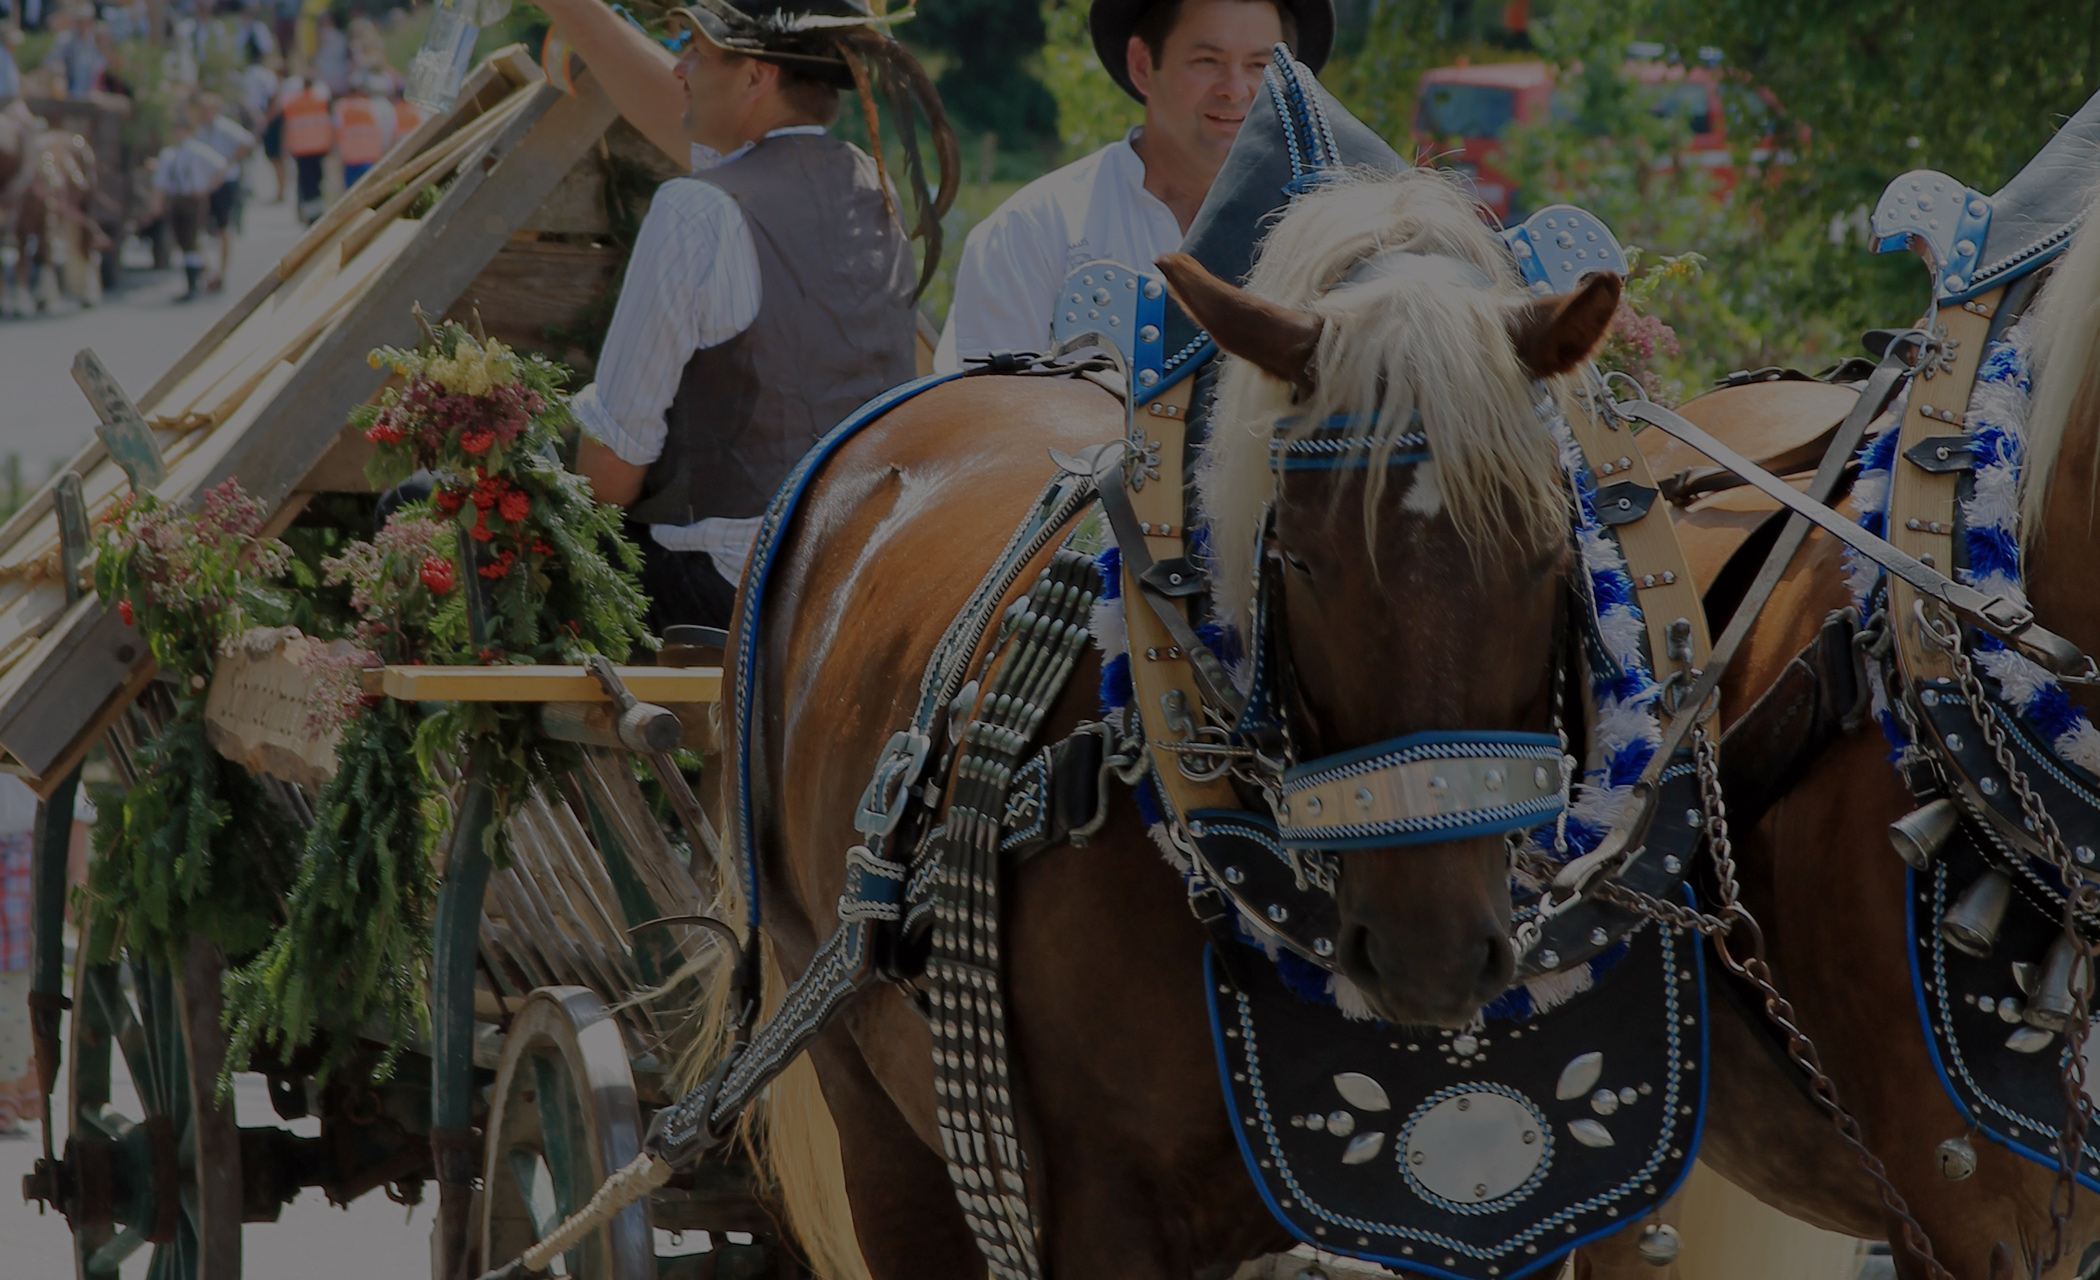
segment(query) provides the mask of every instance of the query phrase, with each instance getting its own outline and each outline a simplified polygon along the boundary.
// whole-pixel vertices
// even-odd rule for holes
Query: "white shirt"
[[[229,167],[226,158],[195,136],[164,148],[159,154],[153,181],[154,186],[173,195],[206,195],[218,186]]]
[[[570,408],[583,430],[628,464],[646,467],[660,456],[667,433],[665,417],[692,353],[727,342],[754,323],[762,302],[761,275],[752,235],[736,200],[710,182],[676,178],[660,186],[638,233],[594,380],[576,395]],[[738,582],[762,517],[743,519],[716,517],[685,526],[651,525],[651,537],[669,550],[707,552],[726,581]],[[748,143],[725,156],[695,143],[690,151],[695,173],[733,163],[752,148]],[[824,127],[811,125],[774,129],[766,137],[825,134]]]
[[[1144,188],[1145,166],[1131,145],[1140,135],[1142,126],[1133,128],[1124,139],[1025,185],[967,235],[957,270],[954,298],[933,362],[936,371],[958,371],[964,358],[1000,351],[1045,351],[1058,290],[1072,269],[1092,260],[1110,259],[1136,269],[1151,270],[1158,257],[1179,248],[1183,237],[1177,218],[1159,198]]]
[[[229,166],[221,183],[237,181],[239,177],[239,167],[231,159],[244,149],[254,147],[256,137],[222,111],[196,135],[207,146],[227,159]]]
[[[241,72],[239,81],[242,103],[251,125],[258,129],[264,127],[272,103],[278,91],[278,75],[266,65],[255,62]]]

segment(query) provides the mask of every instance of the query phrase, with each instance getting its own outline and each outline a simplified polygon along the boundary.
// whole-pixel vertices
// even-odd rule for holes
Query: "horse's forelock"
[[[1536,546],[1566,515],[1556,450],[1536,411],[1536,387],[1516,357],[1505,326],[1511,306],[1522,299],[1504,248],[1452,182],[1428,173],[1397,176],[1352,176],[1297,201],[1269,236],[1247,287],[1264,298],[1317,313],[1326,321],[1314,366],[1316,389],[1307,402],[1293,404],[1289,388],[1235,361],[1225,369],[1199,484],[1199,504],[1210,526],[1220,615],[1242,621],[1251,602],[1258,520],[1273,491],[1268,448],[1277,418],[1294,416],[1309,424],[1378,407],[1377,417],[1361,429],[1374,443],[1365,496],[1366,536],[1374,535],[1393,438],[1419,428],[1429,436],[1443,507],[1476,550],[1513,540]],[[1349,280],[1352,271],[1373,258],[1386,259],[1363,280]]]

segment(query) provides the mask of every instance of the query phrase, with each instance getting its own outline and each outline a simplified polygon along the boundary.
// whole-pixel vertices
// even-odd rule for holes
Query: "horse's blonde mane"
[[[1291,387],[1237,359],[1225,365],[1199,483],[1199,509],[1209,528],[1219,617],[1243,621],[1251,601],[1259,517],[1273,493],[1269,446],[1278,418],[1295,416],[1307,423],[1378,409],[1362,429],[1374,447],[1365,498],[1366,536],[1373,535],[1393,439],[1408,432],[1416,412],[1428,437],[1442,506],[1476,549],[1512,535],[1533,543],[1565,520],[1567,506],[1555,446],[1537,414],[1534,382],[1519,362],[1506,326],[1512,307],[1523,299],[1506,251],[1453,181],[1421,171],[1396,175],[1353,175],[1299,199],[1268,235],[1247,287],[1263,299],[1313,312],[1326,320],[1314,362],[1315,390],[1307,402],[1293,404]],[[1370,279],[1342,282],[1367,259],[1395,253],[1423,255],[1392,260]]]
[[[2075,422],[2091,426],[2100,414],[2100,218],[2089,216],[2052,272],[2034,314],[2034,393],[2025,429],[2025,457],[2022,470],[2021,527],[2029,550],[2040,540],[2049,487],[2067,435]],[[2100,469],[2087,483],[2100,488]]]

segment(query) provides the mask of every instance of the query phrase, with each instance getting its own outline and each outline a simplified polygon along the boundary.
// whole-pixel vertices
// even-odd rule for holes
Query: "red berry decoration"
[[[450,593],[455,585],[454,567],[450,560],[435,557],[424,560],[420,570],[420,578],[424,586],[434,595],[444,595]]]
[[[135,621],[133,606],[127,598],[118,601],[117,610],[121,620],[127,626],[133,626]]]

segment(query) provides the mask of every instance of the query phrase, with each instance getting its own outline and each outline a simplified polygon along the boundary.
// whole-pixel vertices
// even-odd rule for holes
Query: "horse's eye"
[[[1288,550],[1281,550],[1280,556],[1288,567],[1308,577],[1312,576],[1310,567],[1303,559]]]

